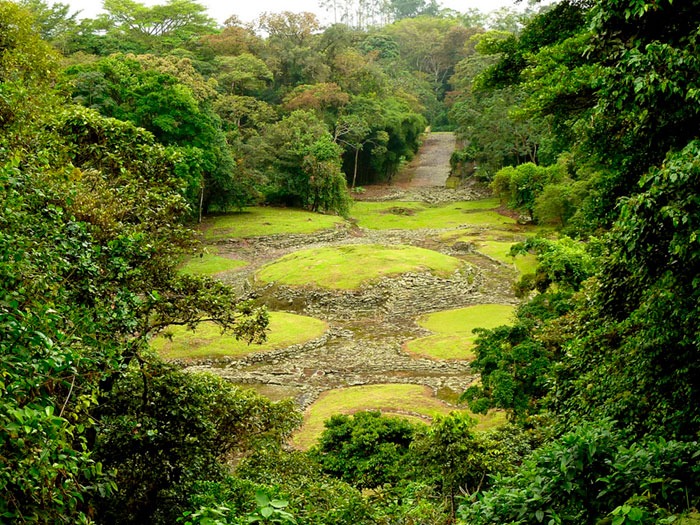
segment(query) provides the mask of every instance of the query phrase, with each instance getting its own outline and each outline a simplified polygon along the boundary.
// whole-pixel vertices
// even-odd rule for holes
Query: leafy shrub
[[[436,488],[434,483],[418,481],[404,481],[396,486],[386,486],[368,493],[368,499],[373,508],[374,523],[396,523],[442,525],[453,523],[452,518],[446,511],[445,500],[440,490]]]
[[[416,430],[416,426],[400,418],[383,416],[377,411],[359,412],[352,416],[336,415],[325,423],[326,428],[312,454],[319,462],[324,471],[360,488],[372,488],[388,483],[395,483],[405,475],[405,463],[411,441]]]
[[[575,214],[588,194],[588,181],[577,181],[575,182],[567,182],[556,184],[549,184],[543,187],[542,191],[535,199],[533,210],[534,217],[539,224],[551,224],[561,226],[567,225]]]
[[[531,218],[535,218],[535,209],[536,199],[540,196],[547,185],[559,183],[566,177],[566,167],[560,164],[556,164],[546,167],[536,165],[532,163],[525,163],[516,167],[508,166],[497,172],[491,184],[491,188],[498,197],[512,209],[527,211]]]
[[[697,443],[668,442],[660,439],[627,445],[625,433],[613,429],[613,423],[609,421],[583,424],[532,454],[515,475],[495,477],[493,488],[483,493],[474,503],[465,502],[458,510],[462,519],[472,525],[514,523],[556,523],[576,525],[596,523],[634,497],[636,506],[641,507],[634,515],[649,518],[638,522],[650,524],[672,512],[679,512],[697,503],[700,496],[700,468],[696,459],[700,456]],[[618,518],[613,518],[615,523],[624,523]]]
[[[296,451],[285,451],[277,447],[258,447],[255,453],[245,458],[235,471],[235,477],[229,476],[207,486],[207,490],[196,495],[190,500],[198,505],[204,504],[210,507],[223,504],[232,509],[248,512],[255,510],[253,495],[256,490],[264,490],[269,497],[288,501],[289,505],[284,509],[294,516],[298,523],[306,525],[325,525],[331,523],[341,525],[368,524],[376,523],[372,518],[373,510],[360,491],[348,484],[324,473],[318,463],[307,453]]]
[[[570,293],[557,292],[539,295],[518,309],[514,323],[510,326],[504,326],[491,330],[479,329],[474,349],[476,357],[470,366],[481,374],[481,384],[469,387],[460,398],[469,402],[470,410],[479,413],[484,413],[491,408],[499,407],[508,410],[512,419],[522,420],[540,411],[542,400],[551,389],[549,378],[552,367],[561,357],[561,348],[567,338],[567,329],[557,327],[557,319],[573,309],[575,305]],[[547,327],[546,337],[534,337],[539,332],[544,332],[543,327]]]
[[[538,238],[530,239],[524,243],[519,243],[511,248],[511,255],[526,254],[533,251],[537,256],[537,266],[534,279],[527,277],[516,285],[521,297],[534,288],[541,293],[546,292],[551,285],[555,285],[558,290],[570,292],[578,290],[584,281],[594,274],[596,267],[596,260],[589,248],[597,246],[593,244],[587,245],[564,236],[557,240]]]
[[[450,496],[458,491],[470,494],[476,493],[488,484],[490,474],[510,472],[531,449],[531,444],[526,434],[518,426],[506,425],[490,431],[480,432],[474,430],[475,420],[463,412],[453,412],[448,415],[436,417],[433,424],[418,431],[411,447],[413,459],[418,467],[416,476],[424,481],[437,482],[443,495]]]
[[[206,374],[188,374],[160,364],[143,364],[140,369],[134,369],[119,382],[101,409],[101,423],[96,445],[96,454],[105,464],[117,469],[118,493],[101,505],[104,518],[157,523],[171,523],[182,511],[188,485],[197,480],[212,480],[224,474],[222,459],[234,453],[241,454],[253,445],[269,440],[276,442],[288,436],[301,419],[290,402],[273,403],[249,390],[242,390],[215,376]]]

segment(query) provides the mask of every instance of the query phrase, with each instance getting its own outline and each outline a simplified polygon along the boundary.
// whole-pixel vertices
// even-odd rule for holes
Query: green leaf
[[[261,491],[256,491],[255,496],[256,504],[260,507],[265,507],[269,505],[270,503],[269,497],[263,492]]]
[[[637,522],[641,521],[644,516],[644,511],[638,508],[632,508],[628,514],[628,518],[633,521],[637,521]]]

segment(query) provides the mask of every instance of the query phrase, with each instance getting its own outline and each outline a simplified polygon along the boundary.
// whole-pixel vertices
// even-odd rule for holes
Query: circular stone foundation
[[[352,290],[385,276],[399,275],[404,273],[427,271],[439,276],[448,276],[465,265],[461,260],[432,250],[403,245],[386,246],[370,244],[344,245],[314,249],[301,250],[287,255],[262,267],[256,276],[258,281],[293,286],[310,286],[329,289],[344,290]]]
[[[245,341],[236,339],[230,332],[222,334],[218,325],[210,322],[201,323],[195,332],[181,326],[169,327],[158,337],[152,341],[151,346],[165,359],[200,359],[222,357],[238,357],[250,354],[281,349],[318,338],[329,328],[325,322],[311,317],[281,312],[270,312],[270,323],[266,341],[261,344],[249,344]]]
[[[436,415],[445,415],[456,409],[436,398],[431,388],[423,385],[407,384],[377,384],[348,387],[326,391],[306,409],[303,427],[292,437],[292,444],[297,448],[306,449],[314,445],[324,430],[324,422],[336,414],[351,414],[365,410],[378,410],[387,415],[406,418],[415,422],[422,421],[429,424]],[[486,415],[473,415],[478,423],[477,428],[485,429],[506,421],[503,412],[494,412]]]
[[[472,331],[476,328],[492,329],[509,323],[515,310],[513,306],[493,304],[484,304],[433,313],[420,317],[417,322],[422,327],[434,332],[434,335],[409,341],[404,346],[404,350],[410,353],[434,359],[453,359],[470,360],[474,358],[472,348],[477,337]]]

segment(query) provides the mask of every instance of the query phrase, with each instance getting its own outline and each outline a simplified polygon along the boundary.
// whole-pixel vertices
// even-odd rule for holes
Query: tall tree
[[[273,75],[264,62],[258,58],[248,53],[243,53],[236,56],[224,56],[216,58],[217,73],[216,77],[220,86],[226,93],[233,94],[248,94],[262,89],[273,80]]]
[[[274,38],[293,41],[295,45],[300,46],[307,44],[312,35],[320,29],[320,25],[317,18],[313,13],[307,12],[296,13],[285,11],[281,13],[274,13],[264,12],[258,19],[257,23],[258,27]]]
[[[79,11],[71,13],[70,5],[59,2],[49,4],[43,0],[22,0],[19,4],[31,11],[34,18],[34,25],[40,36],[63,52],[67,50],[68,41],[72,38],[77,29]]]
[[[193,0],[169,0],[165,3],[149,7],[134,0],[104,0],[103,7],[107,13],[103,17],[111,23],[110,32],[123,37],[149,46],[154,49],[158,48],[171,49],[198,38],[205,34],[213,32],[216,22],[206,14],[206,8]]]
[[[250,53],[259,50],[262,44],[261,39],[255,34],[251,25],[244,25],[237,16],[233,15],[226,20],[223,27],[219,32],[203,35],[201,38],[201,42],[216,55],[227,55],[234,56],[243,53]]]

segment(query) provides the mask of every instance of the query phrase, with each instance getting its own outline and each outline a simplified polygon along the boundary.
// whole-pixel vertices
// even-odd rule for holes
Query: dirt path
[[[391,181],[364,186],[364,193],[353,196],[357,200],[415,200],[422,201],[432,204],[476,199],[490,193],[488,189],[473,181],[469,184],[457,190],[447,189],[446,183],[450,173],[450,158],[456,147],[456,138],[453,132],[432,132],[424,135],[422,145],[414,158],[401,172],[394,176]]]

